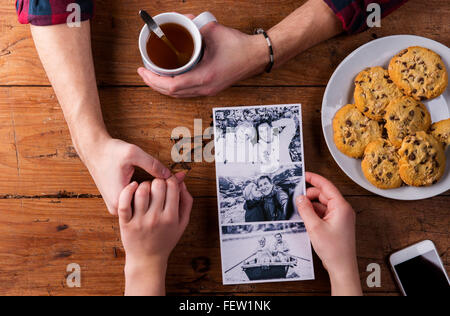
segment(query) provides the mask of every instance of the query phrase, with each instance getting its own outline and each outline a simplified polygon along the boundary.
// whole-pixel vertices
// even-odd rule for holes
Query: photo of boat
[[[285,223],[261,223],[222,227],[223,238],[222,242],[223,276],[224,284],[236,284],[292,281],[309,280],[314,279],[314,272],[312,256],[309,240],[304,224],[300,222],[295,223],[287,222]]]
[[[288,262],[281,262],[259,263],[255,263],[247,262],[243,265],[241,267],[251,282],[252,281],[260,280],[281,279],[286,279],[289,269],[297,266],[297,259],[291,256]]]

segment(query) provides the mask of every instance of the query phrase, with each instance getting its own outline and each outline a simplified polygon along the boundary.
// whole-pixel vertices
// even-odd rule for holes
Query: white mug
[[[153,18],[158,25],[169,23],[174,23],[183,26],[190,34],[194,42],[194,52],[189,62],[185,65],[176,69],[166,69],[159,67],[152,62],[147,53],[147,43],[150,36],[150,32],[147,25],[142,28],[139,39],[139,47],[144,65],[147,69],[157,74],[164,76],[175,76],[186,72],[194,68],[199,61],[202,55],[202,43],[203,45],[202,37],[200,33],[200,29],[210,22],[217,22],[216,18],[209,12],[202,13],[192,20],[181,14],[173,12],[159,14]]]

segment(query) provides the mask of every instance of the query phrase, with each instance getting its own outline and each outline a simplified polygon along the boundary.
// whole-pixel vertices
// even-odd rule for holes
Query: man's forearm
[[[86,152],[97,143],[108,136],[102,116],[96,82],[91,48],[90,27],[89,21],[81,22],[81,27],[69,27],[65,24],[50,26],[31,26],[33,38],[42,63],[56,94],[69,127],[74,145],[82,160],[85,161]]]
[[[333,12],[323,0],[310,0],[292,13],[278,24],[269,30],[268,34],[272,42],[274,53],[275,62],[274,67],[279,67],[298,54],[313,46],[342,32],[342,24]]]

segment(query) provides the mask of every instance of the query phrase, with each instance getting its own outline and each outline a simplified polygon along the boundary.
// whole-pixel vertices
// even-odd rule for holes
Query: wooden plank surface
[[[203,0],[185,0],[149,1],[132,0],[124,1],[96,0],[96,16],[93,22],[93,45],[98,82],[103,85],[143,85],[135,70],[142,64],[137,44],[138,35],[143,24],[137,16],[139,9],[144,8],[155,14],[168,11],[198,14],[206,10],[215,14],[220,22],[249,34],[257,27],[268,29],[277,23],[305,1],[293,0],[266,0],[262,1],[226,0],[211,1]],[[252,85],[325,85],[336,67],[349,53],[361,45],[376,38],[396,34],[413,34],[437,40],[448,46],[450,45],[450,7],[447,0],[411,0],[400,9],[382,21],[382,28],[376,28],[361,34],[349,36],[341,36],[323,43],[302,54],[272,74],[257,77],[239,84]],[[28,26],[18,24],[14,6],[14,0],[0,0],[0,85],[36,85],[49,84],[35,51]]]
[[[212,107],[222,106],[297,103],[303,103],[305,160],[307,170],[319,173],[329,178],[347,195],[371,195],[344,175],[331,156],[322,135],[320,112],[322,97],[324,89],[311,87],[301,88],[287,87],[281,88],[259,87],[234,87],[216,97],[187,100],[179,100],[169,98],[144,88],[105,88],[100,90],[100,94],[107,126],[113,136],[138,145],[175,170],[184,166],[173,165],[170,153],[175,141],[171,141],[171,131],[178,126],[186,126],[194,135],[194,118],[202,119],[204,130],[212,124]],[[2,87],[0,91],[0,106],[5,134],[7,146],[0,148],[0,153],[5,157],[0,165],[0,170],[5,181],[0,188],[0,196],[10,195],[17,196],[36,196],[57,195],[65,192],[73,195],[86,194],[98,195],[99,194],[87,170],[78,158],[71,142],[69,132],[52,89],[41,87]],[[189,170],[188,184],[195,196],[216,196],[214,163],[202,162],[185,164]],[[210,141],[205,139],[204,145]]]
[[[144,2],[135,0],[123,1],[96,0],[97,12],[92,26],[94,55],[102,105],[107,126],[112,136],[137,144],[175,170],[185,168],[189,169],[187,184],[196,198],[190,226],[171,257],[167,282],[168,294],[230,294],[253,295],[262,294],[329,295],[329,280],[318,259],[315,255],[316,281],[290,283],[231,286],[222,286],[216,198],[214,164],[205,162],[176,165],[171,164],[170,149],[175,142],[169,138],[174,127],[185,126],[193,131],[194,118],[203,119],[203,129],[212,125],[211,109],[218,106],[293,103],[301,102],[303,106],[306,168],[332,179],[357,211],[357,249],[361,279],[366,295],[399,295],[387,265],[387,256],[394,251],[424,239],[433,239],[444,263],[449,272],[449,213],[450,191],[431,199],[415,202],[394,201],[375,196],[356,185],[340,170],[330,155],[321,132],[320,111],[324,88],[335,67],[354,49],[376,38],[393,34],[412,34],[425,36],[450,46],[450,7],[447,0],[412,0],[382,22],[382,28],[351,36],[340,36],[312,48],[270,75],[259,76],[240,83],[215,97],[189,100],[174,100],[158,94],[143,86],[135,71],[141,64],[136,42],[142,24],[136,14],[142,7],[152,12],[174,11],[197,14],[205,10],[213,12],[222,23],[248,33],[256,27],[270,28],[304,1],[290,0],[267,0],[256,2],[227,0],[211,1],[176,0]],[[33,45],[28,26],[18,24],[13,0],[0,0],[0,145],[0,237],[0,295],[121,295],[123,291],[123,271],[124,255],[116,219],[109,215],[89,174],[74,150],[66,124],[52,89],[42,85],[49,85]],[[77,262],[82,268],[82,288],[72,290],[66,286],[66,265]],[[366,265],[377,262],[382,268],[382,287],[373,289],[366,286]]]
[[[0,244],[0,295],[103,295],[120,295],[123,291],[123,275],[124,253],[120,241],[119,229],[116,219],[106,214],[101,198],[85,199],[22,199],[0,200],[0,233],[2,237]],[[436,244],[448,272],[449,271],[448,236],[449,219],[446,207],[450,201],[450,197],[439,197],[426,201],[410,202],[394,205],[390,201],[375,197],[350,197],[349,201],[358,212],[357,220],[358,256],[361,279],[366,293],[395,293],[396,289],[386,263],[387,257],[392,251],[426,238],[431,238]],[[329,280],[318,259],[315,255],[316,281],[284,283],[282,287],[276,284],[223,286],[221,277],[218,229],[215,198],[199,198],[195,201],[190,225],[170,259],[167,284],[169,294],[233,294],[254,292],[267,294],[296,293],[325,294],[329,292]],[[78,263],[81,268],[82,287],[78,289],[68,288],[66,284],[66,266],[71,263]],[[381,288],[367,288],[365,281],[369,273],[364,270],[369,263],[378,263],[381,267]]]
[[[212,124],[212,108],[219,106],[303,103],[305,160],[307,170],[319,173],[329,178],[347,195],[367,195],[371,194],[348,179],[334,161],[329,152],[322,135],[320,110],[324,88],[309,87],[302,88],[286,87],[282,88],[258,87],[233,87],[217,97],[180,100],[165,97],[143,86],[143,88],[103,88],[100,92],[104,115],[108,128],[113,136],[135,144],[152,154],[174,170],[181,168],[189,168],[188,184],[195,196],[216,196],[214,163],[205,162],[176,165],[172,164],[171,149],[176,141],[170,139],[172,130],[180,126],[186,126],[194,136],[194,118],[202,120],[204,130]],[[5,157],[0,166],[5,182],[0,188],[0,196],[10,195],[17,196],[38,196],[57,195],[65,192],[73,195],[88,194],[95,195],[99,194],[87,170],[77,156],[71,142],[69,132],[52,89],[41,87],[0,87],[0,108],[4,113],[4,121],[5,137],[9,136],[5,146],[0,151]],[[203,145],[207,144],[211,140],[204,140]]]

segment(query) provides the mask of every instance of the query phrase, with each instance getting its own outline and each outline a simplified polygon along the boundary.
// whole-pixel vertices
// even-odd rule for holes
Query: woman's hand
[[[355,214],[351,206],[344,198],[339,191],[331,182],[316,174],[310,173],[306,173],[306,181],[313,186],[307,189],[306,196],[299,196],[296,201],[297,208],[300,214],[303,219],[315,251],[322,261],[330,276],[333,295],[362,295],[356,256],[355,227]]]
[[[139,185],[135,181],[124,188],[120,196],[119,203],[119,220],[123,245],[126,253],[126,261],[125,272],[126,284],[125,295],[165,295],[165,275],[169,256],[181,237],[189,221],[193,200],[184,183],[184,174],[180,173],[166,180],[156,179],[151,182],[145,182]]]

